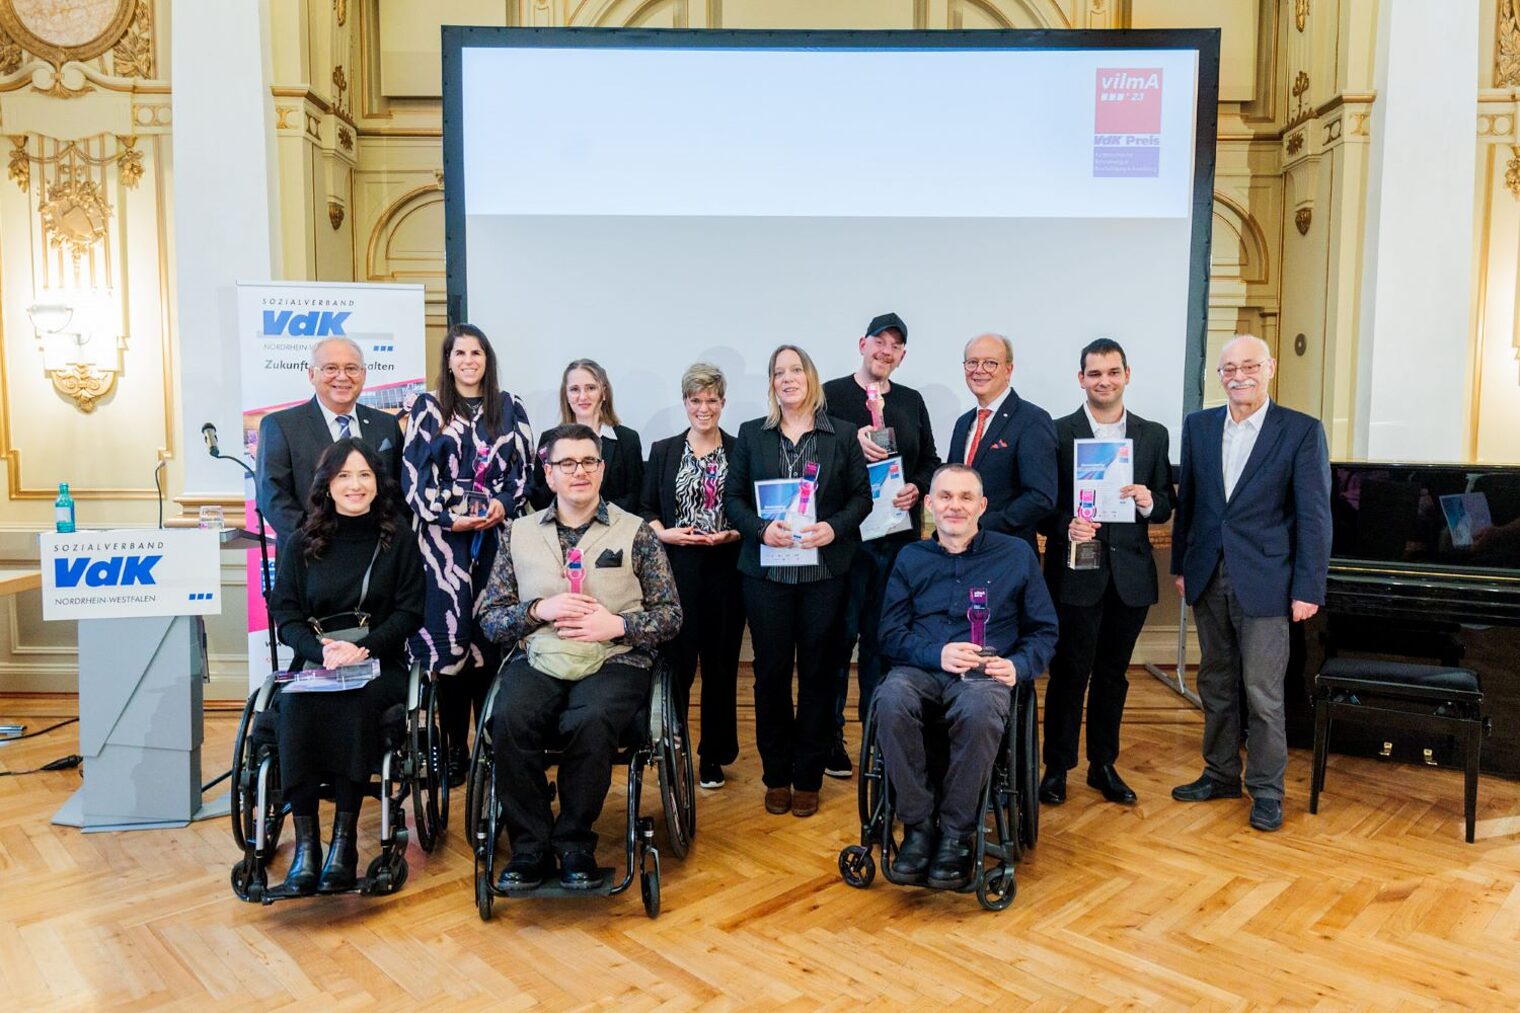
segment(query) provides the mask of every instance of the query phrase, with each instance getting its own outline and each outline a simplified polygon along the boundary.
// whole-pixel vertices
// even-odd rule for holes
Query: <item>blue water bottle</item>
[[[55,502],[55,528],[58,533],[74,533],[76,529],[75,524],[75,506],[67,483],[60,483],[58,496]]]

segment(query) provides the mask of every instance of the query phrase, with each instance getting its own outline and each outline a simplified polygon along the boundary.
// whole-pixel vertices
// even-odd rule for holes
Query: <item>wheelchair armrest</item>
[[[420,662],[414,661],[410,667],[409,674],[407,697],[407,712],[415,712],[421,707],[422,666]]]
[[[663,654],[657,655],[651,679],[648,712],[648,723],[649,741],[656,743],[660,742],[671,724],[669,712],[673,705],[671,691],[672,669],[670,664]]]
[[[266,710],[273,695],[279,687],[274,673],[267,675],[263,683],[257,692],[254,707],[254,713],[261,713]]]

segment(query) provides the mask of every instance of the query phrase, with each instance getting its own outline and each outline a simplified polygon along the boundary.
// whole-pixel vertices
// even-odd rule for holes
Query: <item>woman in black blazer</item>
[[[783,344],[769,357],[769,414],[742,424],[736,443],[724,498],[728,519],[743,537],[738,565],[754,650],[757,749],[761,755],[767,812],[812,816],[817,810],[824,766],[833,740],[834,670],[848,585],[847,571],[859,542],[859,528],[872,506],[868,473],[854,425],[829,415],[813,361],[798,347]],[[816,520],[793,531],[784,519],[764,519],[757,510],[755,481],[804,477],[810,464],[817,464],[812,516]],[[810,565],[761,566],[760,544],[774,548],[818,548],[818,563]],[[791,687],[794,669],[798,687],[794,711]]]
[[[600,434],[603,460],[602,498],[631,513],[638,513],[644,473],[644,460],[640,437],[636,431],[621,424],[613,405],[613,391],[607,372],[596,362],[589,359],[576,359],[567,366],[562,377],[560,396],[561,424],[580,423]]]
[[[703,788],[715,789],[724,786],[723,766],[737,760],[736,699],[737,667],[744,625],[743,602],[736,573],[740,535],[728,522],[723,501],[735,440],[718,427],[726,396],[726,378],[716,366],[696,362],[681,379],[682,398],[690,426],[684,433],[653,443],[642,491],[642,514],[665,547],[683,607],[681,633],[664,647],[676,674],[682,712],[686,713],[699,660],[702,676],[699,759],[699,781]]]

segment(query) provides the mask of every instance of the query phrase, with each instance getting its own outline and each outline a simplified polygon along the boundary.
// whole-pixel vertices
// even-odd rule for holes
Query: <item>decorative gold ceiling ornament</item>
[[[1516,198],[1520,201],[1520,146],[1512,146],[1513,157],[1506,162],[1506,170],[1504,180],[1505,185]]]
[[[58,68],[69,62],[86,62],[104,54],[120,41],[136,13],[138,0],[71,0],[67,4],[49,0],[0,0],[0,28],[24,50]]]
[[[62,369],[49,370],[49,375],[56,391],[72,400],[79,411],[86,414],[92,413],[100,400],[110,393],[114,386],[117,374],[116,370],[103,370],[94,365],[77,363]]]
[[[0,75],[7,76],[17,71],[22,63],[24,55],[23,50],[15,41],[2,31],[0,31]]]
[[[153,78],[152,16],[150,5],[146,0],[137,0],[135,11],[126,31],[113,50],[113,72],[116,77]]]
[[[336,199],[329,199],[327,204],[328,216],[331,226],[334,231],[338,230],[341,226],[345,217],[345,210],[342,204]]]
[[[104,241],[108,234],[111,208],[95,180],[70,177],[48,186],[45,197],[39,205],[39,214],[49,245],[67,251],[75,263],[97,243]]]
[[[333,8],[335,13],[337,27],[343,27],[346,25],[348,17],[348,0],[333,0]]]
[[[23,193],[29,191],[30,175],[30,161],[27,150],[28,139],[27,135],[11,135],[13,148],[10,152],[8,170],[8,178],[15,183]]]
[[[1294,216],[1294,222],[1297,229],[1301,235],[1306,235],[1310,228],[1312,220],[1312,207],[1305,206],[1296,210]]]
[[[1500,0],[1498,7],[1498,22],[1496,34],[1496,73],[1495,86],[1500,87],[1520,87],[1520,4],[1515,0]]]
[[[130,189],[134,189],[143,177],[144,171],[142,153],[134,148],[138,139],[134,136],[118,136],[117,139],[122,149],[116,158],[119,176],[123,184]]]
[[[1296,29],[1301,33],[1305,31],[1307,19],[1309,12],[1309,0],[1295,0],[1295,5],[1294,16]]]

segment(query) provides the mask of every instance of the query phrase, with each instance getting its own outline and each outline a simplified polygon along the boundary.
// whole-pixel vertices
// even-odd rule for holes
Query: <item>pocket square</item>
[[[614,568],[623,566],[623,552],[621,549],[615,550],[609,549],[605,549],[596,560],[595,565],[596,568]]]
[[[392,442],[387,436],[378,448],[378,453],[384,453],[392,447]]]
[[[1007,449],[1008,445],[1004,440],[1000,439],[993,444],[991,449]]]

